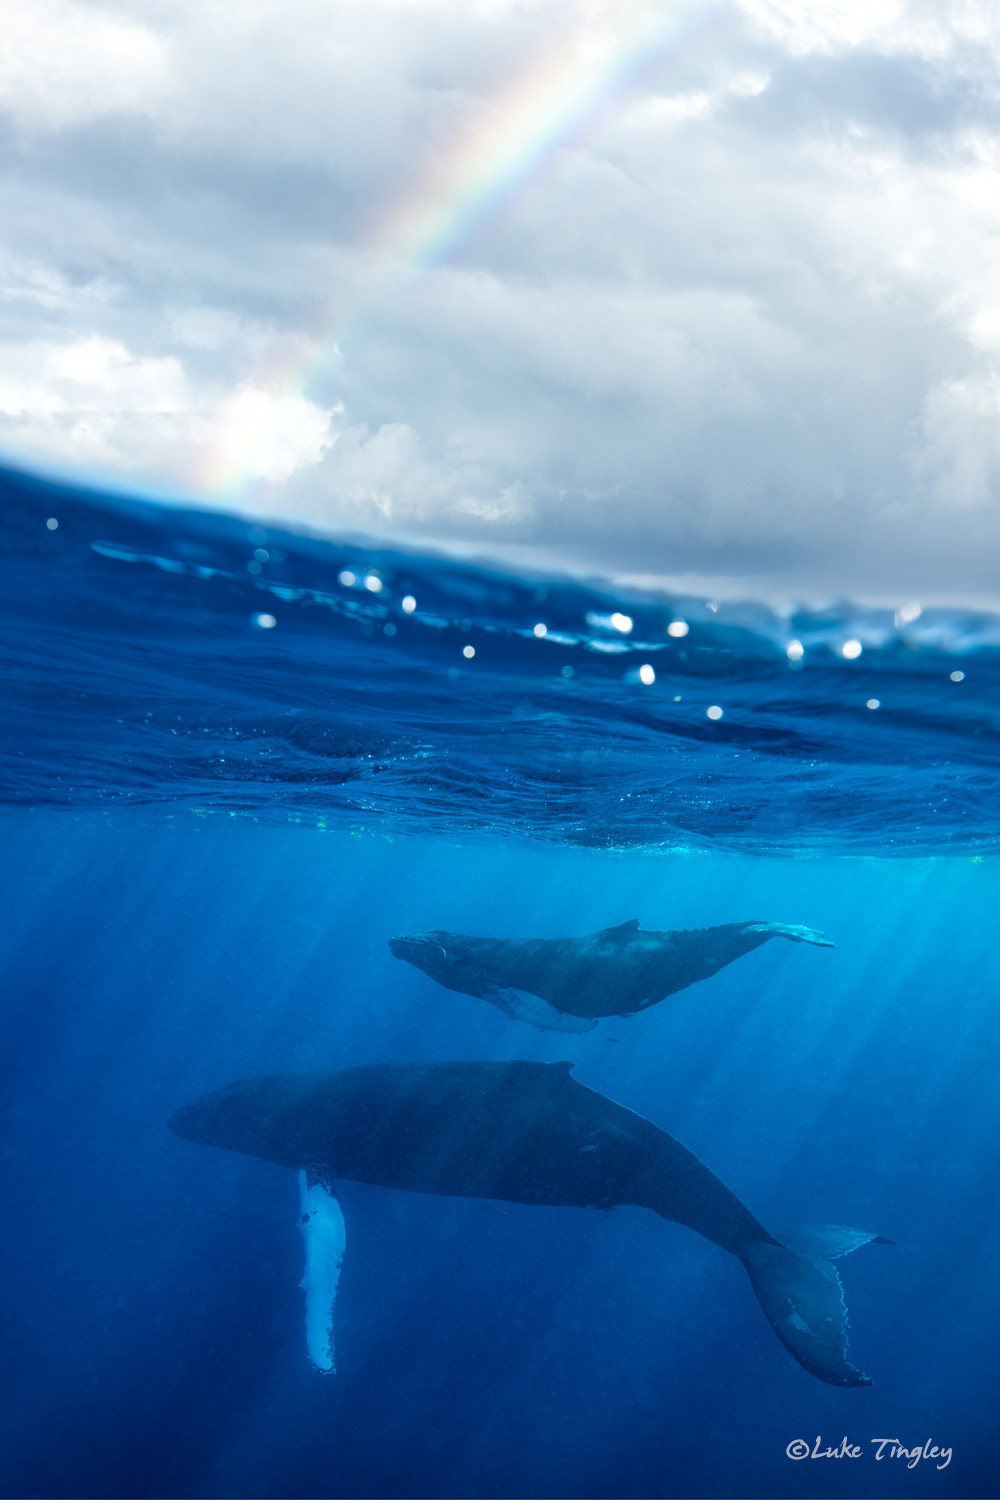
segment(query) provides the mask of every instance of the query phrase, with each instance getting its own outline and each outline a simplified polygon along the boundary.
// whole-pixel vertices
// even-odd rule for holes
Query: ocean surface
[[[1000,900],[1000,619],[959,610],[788,608],[637,593],[313,537],[0,471],[3,712],[0,721],[2,1200],[0,1491],[4,1496],[281,1497],[996,1497],[1000,1492],[997,1370]],[[165,1124],[178,1107],[239,1078],[372,1062],[570,1060],[580,1081],[654,1121],[696,1153],[766,1225],[833,1221],[890,1237],[840,1262],[854,1359],[875,1383],[847,1390],[813,1379],[776,1340],[735,1257],[645,1210],[541,1207],[338,1183],[348,1239],[335,1311],[337,1374],[318,1374],[306,1356],[298,1184],[286,1167],[178,1139]],[[388,938],[428,928],[503,937],[572,937],[632,920],[664,931],[761,919],[822,929],[835,949],[774,940],[646,1011],[576,1035],[539,1030],[392,957]],[[846,1440],[859,1457],[820,1457]]]

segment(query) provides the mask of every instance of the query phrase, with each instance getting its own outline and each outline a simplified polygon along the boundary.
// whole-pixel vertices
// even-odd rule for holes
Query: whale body
[[[637,919],[575,939],[496,939],[436,930],[390,938],[390,950],[448,988],[489,1001],[513,1017],[544,1029],[579,1032],[593,1029],[600,1017],[632,1015],[703,979],[776,936],[832,948],[821,932],[805,927],[772,922],[751,921],[691,930],[668,931],[642,930]]]
[[[312,1208],[302,1216],[308,1256],[310,1224],[319,1221],[328,1250],[313,1255],[317,1280],[331,1301],[344,1249],[344,1234],[328,1227],[337,1214],[318,1212],[317,1190],[333,1198],[336,1179],[354,1180],[392,1189],[538,1205],[609,1208],[632,1203],[688,1227],[742,1260],[765,1313],[785,1347],[811,1375],[842,1387],[871,1384],[848,1358],[847,1313],[833,1259],[881,1236],[837,1226],[811,1225],[773,1235],[698,1158],[658,1126],[571,1078],[571,1064],[512,1061],[364,1066],[338,1072],[266,1076],[240,1081],[180,1109],[168,1123],[184,1139],[255,1155],[303,1173],[303,1205],[312,1191]],[[312,1294],[309,1315],[311,1328],[333,1327]],[[321,1368],[332,1369],[332,1344],[313,1360]]]

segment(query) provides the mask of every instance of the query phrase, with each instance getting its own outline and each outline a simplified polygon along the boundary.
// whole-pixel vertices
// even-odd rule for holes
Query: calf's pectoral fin
[[[758,922],[747,925],[745,931],[765,933],[771,936],[782,936],[794,942],[802,942],[818,946],[835,947],[836,945],[825,938],[823,932],[801,925],[772,922]]]
[[[514,1019],[523,1021],[539,1029],[575,1033],[589,1032],[598,1024],[595,1019],[580,1017],[558,1010],[543,999],[527,992],[515,989],[495,987],[484,991],[483,997]]]
[[[314,1170],[299,1170],[300,1204],[300,1226],[305,1248],[305,1270],[301,1285],[306,1294],[306,1330],[308,1355],[313,1365],[324,1373],[335,1373],[333,1318],[333,1310],[346,1242],[344,1216],[330,1186]]]

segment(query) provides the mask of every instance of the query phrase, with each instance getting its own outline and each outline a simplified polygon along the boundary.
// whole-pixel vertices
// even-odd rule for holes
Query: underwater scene
[[[902,605],[794,608],[645,593],[291,532],[6,471],[0,473],[4,710],[0,726],[4,1275],[0,1485],[5,1496],[991,1497],[997,1492],[998,993],[1000,618]]]

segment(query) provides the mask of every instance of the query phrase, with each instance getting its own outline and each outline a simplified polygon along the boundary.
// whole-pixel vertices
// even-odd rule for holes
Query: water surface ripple
[[[900,854],[993,851],[997,846],[1000,618],[965,611],[834,607],[787,609],[620,591],[600,582],[535,577],[364,544],[309,537],[235,518],[80,490],[0,469],[4,711],[0,736],[0,800],[23,807],[154,807],[174,813],[233,814],[398,831],[520,838],[606,848],[723,848],[747,852]]]

